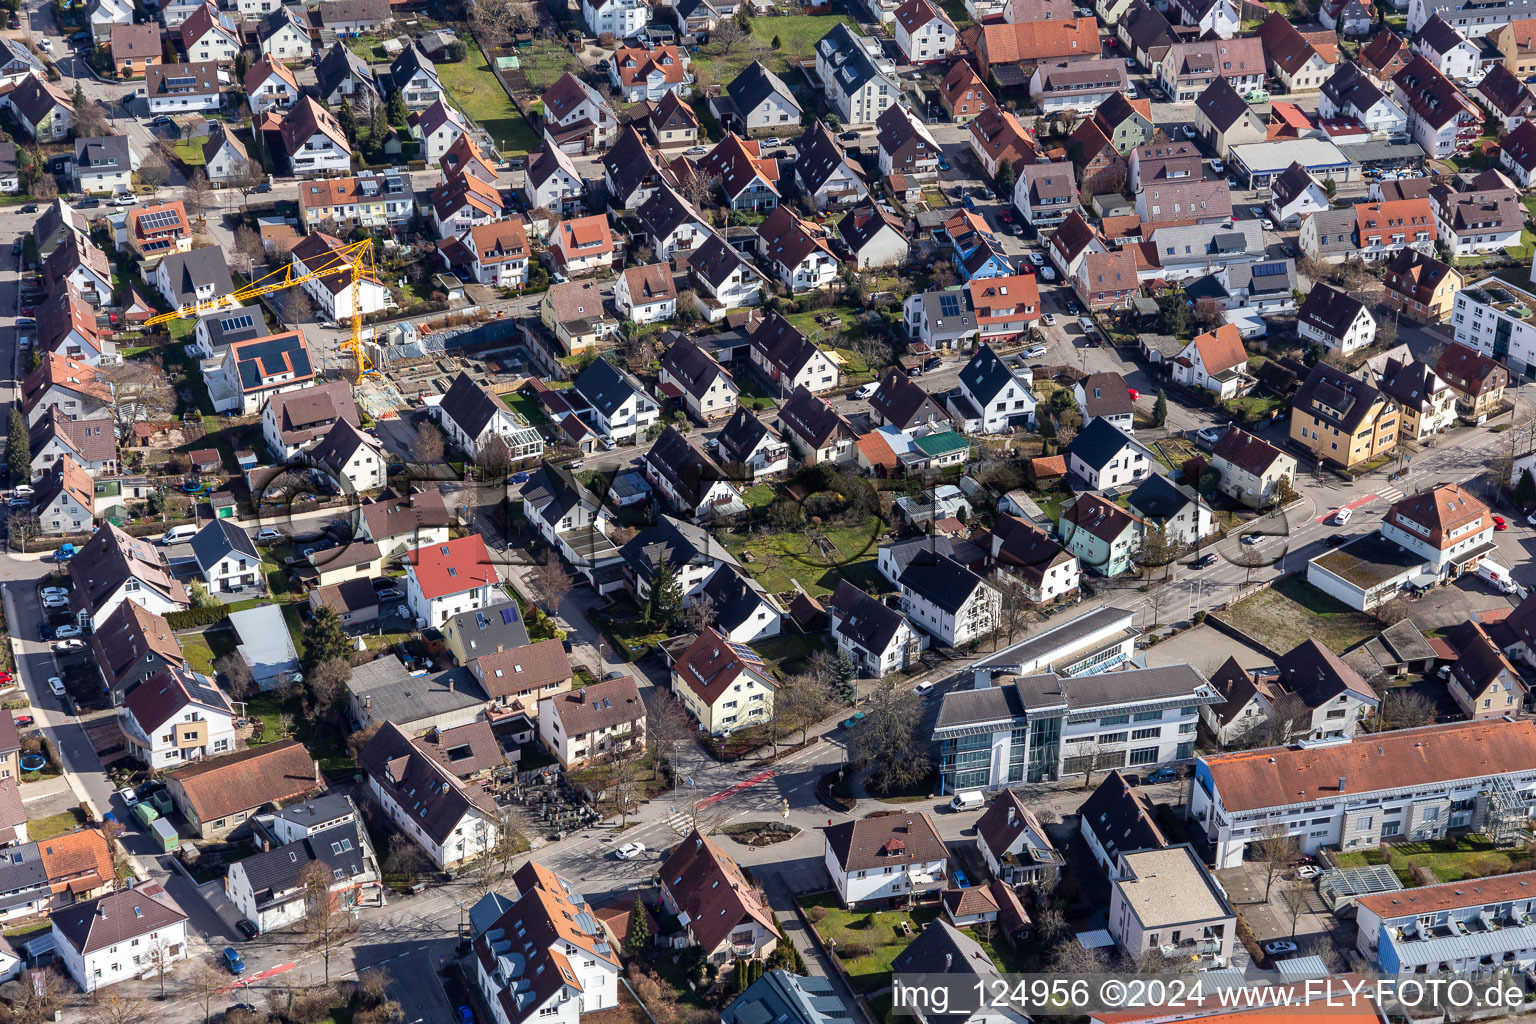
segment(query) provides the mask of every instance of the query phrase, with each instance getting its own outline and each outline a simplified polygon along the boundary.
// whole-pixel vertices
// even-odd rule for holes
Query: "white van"
[[[160,545],[168,545],[189,540],[198,533],[198,527],[194,525],[179,525],[167,530],[160,539]]]
[[[955,794],[950,804],[951,810],[958,811],[974,810],[981,808],[984,802],[982,793],[978,791],[969,791]]]
[[[1500,564],[1485,558],[1479,564],[1477,571],[1477,576],[1488,582],[1496,589],[1504,593],[1517,593],[1517,585],[1513,580],[1508,569]]]

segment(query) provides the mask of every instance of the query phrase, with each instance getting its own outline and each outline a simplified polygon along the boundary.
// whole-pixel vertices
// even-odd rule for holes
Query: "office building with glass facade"
[[[1200,706],[1223,701],[1218,690],[1190,665],[1182,664],[1065,678],[1052,672],[1024,675],[1005,665],[978,669],[974,688],[945,694],[933,734],[939,745],[942,793],[993,788],[1120,768],[1146,769],[1192,759]]]

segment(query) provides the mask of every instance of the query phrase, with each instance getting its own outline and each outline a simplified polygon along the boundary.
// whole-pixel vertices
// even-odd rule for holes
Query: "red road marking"
[[[1339,507],[1353,510],[1363,506],[1375,500],[1377,496],[1373,493],[1345,504]],[[1337,509],[1333,509],[1316,518],[1316,522],[1321,523],[1330,518],[1334,515]]]
[[[741,792],[771,778],[776,774],[773,770],[767,770],[700,800],[697,806],[701,808],[709,806],[737,793]]]
[[[246,988],[251,984],[286,972],[296,968],[296,964],[289,962],[257,973],[248,977],[244,977],[222,991],[226,993],[242,988]]]

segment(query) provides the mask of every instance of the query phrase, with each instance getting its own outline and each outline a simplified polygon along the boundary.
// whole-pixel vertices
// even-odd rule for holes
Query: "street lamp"
[[[463,941],[465,929],[465,909],[463,901],[455,901],[461,913],[461,918],[458,931],[458,938],[461,943]]]

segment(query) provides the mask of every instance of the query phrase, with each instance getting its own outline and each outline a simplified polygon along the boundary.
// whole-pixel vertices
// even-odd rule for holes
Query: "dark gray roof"
[[[982,344],[960,373],[959,380],[968,393],[985,405],[990,405],[997,394],[1015,379],[1012,372],[988,344]]]
[[[813,394],[800,385],[780,409],[780,425],[783,430],[792,431],[813,448],[822,449],[841,430],[847,436],[853,436],[854,432],[847,419],[823,399]]]
[[[916,554],[903,571],[897,581],[900,587],[910,590],[947,612],[956,613],[978,588],[986,585],[981,577],[949,556],[924,551]]]
[[[602,155],[601,161],[617,202],[627,202],[631,195],[646,182],[647,178],[658,174],[657,161],[632,122],[622,129],[611,148]]]
[[[740,72],[726,87],[726,91],[742,116],[746,117],[773,94],[777,93],[798,112],[800,106],[793,94],[782,80],[759,61],[755,61]]]
[[[544,463],[521,488],[521,497],[530,504],[547,523],[558,523],[572,509],[584,504],[595,510],[600,507],[600,502],[570,471],[561,466]]]
[[[660,560],[664,558],[675,567],[691,564],[708,564],[722,561],[738,566],[736,559],[705,529],[663,514],[659,523],[644,529],[621,547],[620,552],[626,563],[640,579],[649,579]]]
[[[193,553],[200,568],[205,572],[223,558],[232,554],[245,555],[253,565],[259,565],[261,557],[254,543],[244,530],[227,519],[215,519],[208,525],[199,530],[191,542]]]
[[[131,165],[131,152],[128,137],[119,135],[88,138],[77,138],[75,142],[75,162],[78,168],[99,169],[116,168],[129,169]]]
[[[471,659],[487,654],[529,645],[530,638],[516,602],[509,602],[480,610],[464,612],[451,618],[441,629],[445,633],[452,629],[462,640],[467,658]]]
[[[460,668],[433,676],[412,677],[397,655],[390,654],[354,668],[347,687],[357,705],[362,707],[367,697],[369,717],[374,721],[411,723],[439,715],[483,705],[489,698],[472,673]]]
[[[963,565],[971,565],[985,558],[987,553],[979,546],[967,539],[934,535],[910,538],[881,546],[882,553],[888,552],[899,576],[920,552],[931,551],[948,556]]]
[[[478,438],[487,426],[503,408],[497,399],[466,372],[462,371],[450,386],[439,406],[443,414],[451,419],[472,438]]]
[[[839,623],[834,632],[846,637],[851,642],[876,655],[883,653],[906,620],[900,613],[844,581],[839,587],[837,594],[842,597],[847,591],[854,591],[847,607],[840,608]]]
[[[391,80],[397,88],[409,81],[420,71],[424,71],[435,81],[439,81],[435,66],[412,42],[392,63],[390,69]]]
[[[847,157],[830,130],[818,120],[797,142],[797,154],[794,166],[797,175],[808,192],[815,192],[840,167],[847,164]]]
[[[200,318],[199,325],[204,325],[212,352],[217,355],[231,344],[249,340],[269,334],[261,306],[247,305],[208,314]]]
[[[1117,771],[1112,771],[1079,809],[1081,819],[1093,832],[1109,859],[1113,861],[1119,854],[1166,847],[1169,843],[1155,820],[1151,803]]]
[[[882,76],[861,43],[861,39],[848,25],[840,23],[834,26],[816,45],[817,52],[831,68],[831,74],[838,89],[845,94],[852,94],[876,78]]]
[[[704,242],[687,255],[689,269],[700,279],[718,289],[739,268],[745,266],[753,275],[757,273],[746,259],[719,234],[712,231]]]
[[[848,1014],[835,992],[831,980],[821,976],[797,976],[779,968],[765,973],[721,1011],[721,1024],[834,1024],[848,1020]]]
[[[1316,284],[1310,292],[1298,313],[1299,320],[1334,338],[1343,338],[1354,320],[1365,307],[1362,302],[1350,295],[1323,284]]]
[[[1234,126],[1249,110],[1247,103],[1225,77],[1218,76],[1196,100],[1196,105],[1218,131],[1225,132]]]
[[[330,873],[335,884],[351,879],[371,879],[378,876],[361,822],[353,819],[315,833],[302,840],[278,846],[240,861],[251,886],[259,910],[285,905],[303,897],[304,873],[311,863],[319,862]]]
[[[1065,451],[1069,458],[1074,455],[1095,471],[1102,469],[1128,445],[1140,448],[1137,442],[1118,427],[1103,418],[1096,418],[1082,429]]]
[[[759,585],[733,565],[725,564],[716,569],[700,592],[701,597],[709,597],[714,615],[714,626],[722,632],[729,633],[746,624],[767,601],[766,594]]]
[[[1200,503],[1199,496],[1190,488],[1176,484],[1160,474],[1154,473],[1134,490],[1128,500],[1132,509],[1145,518],[1155,520],[1171,519],[1191,503]]]
[[[733,461],[743,462],[761,442],[765,435],[778,434],[753,411],[745,406],[739,406],[719,435],[721,454]]]
[[[49,891],[49,878],[35,841],[0,851],[0,895],[0,912],[46,897]]]
[[[661,433],[644,458],[651,471],[667,480],[690,512],[698,510],[710,488],[726,476],[718,465],[673,425],[669,424]]]
[[[615,366],[601,355],[572,381],[573,388],[597,410],[606,417],[611,416],[632,396],[645,394],[644,386],[630,373]]]
[[[173,301],[181,306],[197,302],[196,290],[200,286],[211,286],[215,295],[229,294],[235,291],[222,248],[209,245],[182,252],[168,253],[158,267],[166,272],[174,293]]]
[[[324,55],[316,66],[316,76],[321,96],[329,99],[348,77],[371,92],[377,93],[378,89],[368,64],[343,43],[337,41]]]
[[[703,223],[686,201],[668,183],[663,183],[636,209],[636,216],[646,232],[658,241],[666,238],[680,226],[694,219]]]
[[[974,939],[955,928],[941,917],[930,921],[920,934],[892,960],[892,971],[899,975],[959,975],[967,979],[956,984],[967,989],[975,983],[968,980],[974,976],[990,992],[995,985],[1006,985],[1001,975],[984,950]],[[925,1012],[922,1018],[930,1024],[963,1024],[971,1019],[970,1011],[960,1010],[945,1014]],[[921,986],[922,981],[912,983]]]
[[[934,729],[956,728],[986,723],[1004,723],[1023,718],[1024,708],[1014,687],[990,687],[982,690],[952,690],[944,695]]]

